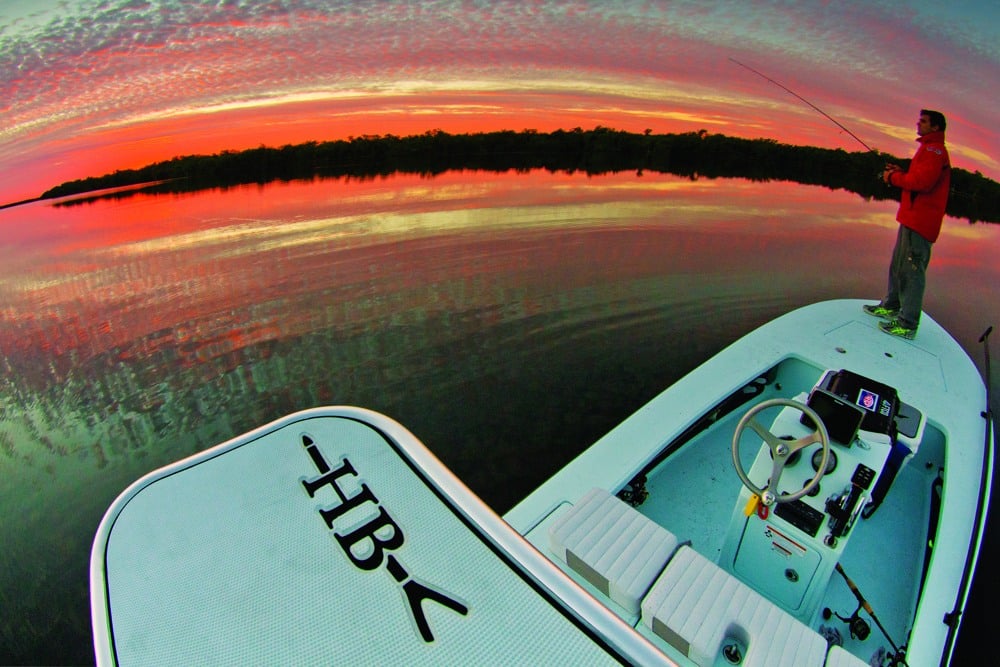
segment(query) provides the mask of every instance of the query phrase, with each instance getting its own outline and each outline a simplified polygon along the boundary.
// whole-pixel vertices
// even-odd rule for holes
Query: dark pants
[[[930,257],[932,243],[910,228],[900,225],[889,271],[888,292],[882,303],[884,307],[899,311],[897,318],[901,325],[915,329],[919,324],[925,287],[925,275]]]

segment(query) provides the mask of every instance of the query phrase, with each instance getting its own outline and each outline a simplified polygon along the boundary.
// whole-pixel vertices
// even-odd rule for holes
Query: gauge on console
[[[831,448],[824,474],[827,475],[834,471],[837,465],[837,459],[836,452]],[[812,467],[814,471],[818,471],[822,458],[822,449],[817,449],[812,456]]]

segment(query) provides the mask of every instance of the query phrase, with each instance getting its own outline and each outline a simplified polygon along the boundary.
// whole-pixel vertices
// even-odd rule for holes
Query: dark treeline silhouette
[[[888,160],[906,166],[908,161],[884,153],[856,152],[789,145],[766,139],[741,139],[705,132],[678,134],[639,134],[599,127],[586,131],[579,128],[545,133],[529,130],[454,135],[435,130],[417,136],[370,135],[344,140],[293,145],[179,157],[140,168],[65,183],[43,193],[42,200],[155,182],[141,192],[180,192],[245,184],[330,177],[378,177],[400,172],[431,176],[452,170],[525,171],[536,169],[595,175],[625,171],[669,173],[693,178],[739,177],[757,181],[782,180],[846,190],[868,199],[899,199],[899,189],[886,187],[879,178]],[[979,174],[955,168],[947,214],[973,222],[1000,222],[1000,184]],[[131,196],[135,190],[94,196]],[[86,197],[66,204],[92,200]]]

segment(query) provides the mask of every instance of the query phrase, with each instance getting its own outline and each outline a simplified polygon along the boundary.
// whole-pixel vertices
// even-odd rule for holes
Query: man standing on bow
[[[919,146],[906,171],[896,164],[887,164],[882,177],[886,184],[902,189],[901,199],[896,219],[900,224],[889,272],[888,292],[879,304],[862,306],[866,313],[887,320],[879,323],[879,328],[889,334],[909,339],[915,336],[921,314],[926,272],[930,257],[931,247],[939,236],[950,188],[950,160],[945,144],[946,121],[944,115],[937,111],[921,110],[917,128]]]

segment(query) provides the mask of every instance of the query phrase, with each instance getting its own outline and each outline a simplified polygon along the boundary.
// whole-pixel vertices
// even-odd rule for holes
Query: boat
[[[840,299],[794,309],[742,337],[655,397],[501,516],[485,505],[404,426],[385,415],[350,405],[300,411],[145,476],[123,492],[104,515],[92,546],[90,576],[94,645],[98,664],[573,664],[826,666],[949,664],[981,547],[992,479],[993,453],[988,387],[960,345],[926,313],[913,341],[885,335],[856,299]]]

